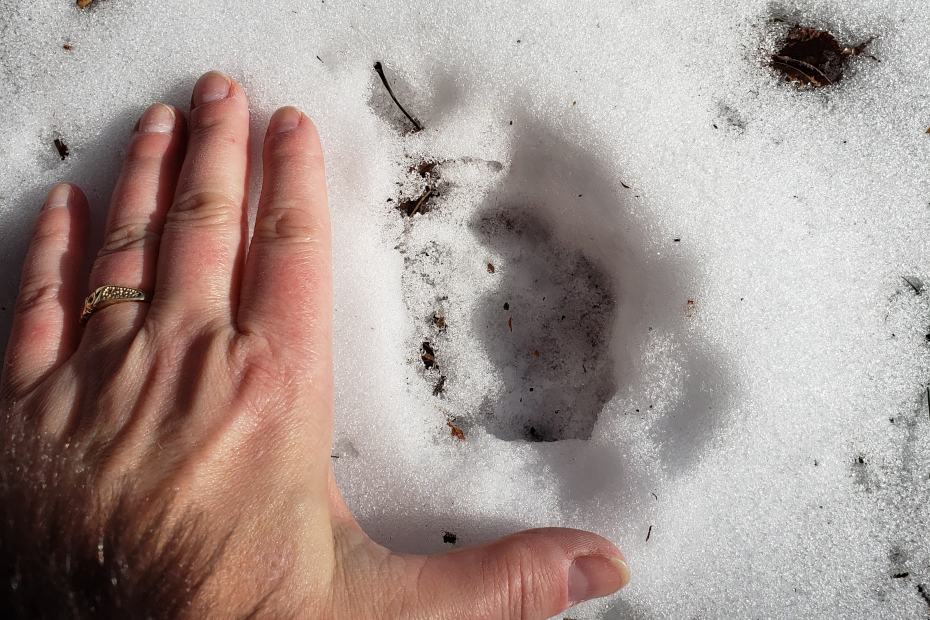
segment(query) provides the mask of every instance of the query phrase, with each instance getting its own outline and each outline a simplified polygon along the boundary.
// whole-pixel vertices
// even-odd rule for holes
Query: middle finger
[[[240,272],[244,257],[247,228],[246,209],[249,166],[249,113],[245,94],[240,84],[218,72],[210,72],[201,77],[193,90],[188,149],[179,178],[174,202],[167,215],[160,248],[156,285],[152,308],[183,316],[186,324],[192,321],[202,324],[217,318],[235,316]]]

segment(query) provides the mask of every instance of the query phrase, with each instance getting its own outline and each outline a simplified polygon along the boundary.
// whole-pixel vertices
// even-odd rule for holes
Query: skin
[[[170,496],[170,507],[161,525],[184,524],[183,515],[200,514],[209,534],[229,535],[221,559],[191,608],[197,617],[229,617],[265,602],[259,617],[341,618],[455,618],[546,619],[582,600],[611,593],[627,584],[630,576],[619,549],[602,537],[575,529],[549,528],[520,532],[482,546],[429,556],[394,553],[365,536],[344,502],[332,475],[330,453],[333,429],[332,290],[330,227],[322,150],[314,124],[296,108],[280,108],[272,117],[263,147],[263,186],[253,235],[248,237],[249,111],[243,87],[222,74],[211,71],[195,85],[189,121],[177,108],[155,103],[134,127],[110,206],[103,245],[86,283],[80,269],[88,218],[87,198],[74,184],[54,187],[39,215],[25,265],[0,387],[0,406],[8,426],[16,422],[85,469],[97,511],[87,519],[86,528],[97,527],[121,491],[141,515],[155,498]],[[105,283],[152,291],[152,303],[121,303],[97,311],[83,327],[78,320],[84,295]],[[43,484],[27,489],[32,494],[55,493]]]

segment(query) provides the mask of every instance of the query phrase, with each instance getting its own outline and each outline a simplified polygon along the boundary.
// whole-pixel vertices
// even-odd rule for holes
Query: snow
[[[206,0],[198,3],[97,0],[83,11],[67,1],[0,2],[0,135],[0,337],[5,338],[32,220],[50,186],[65,179],[81,186],[90,199],[97,242],[130,127],[149,103],[160,100],[188,110],[191,87],[203,71],[220,68],[241,82],[250,98],[254,136],[261,135],[274,108],[295,104],[316,121],[324,145],[333,222],[336,296],[336,402],[335,473],[350,506],[372,538],[398,551],[432,552],[461,547],[527,527],[559,525],[591,529],[613,540],[628,558],[634,579],[619,595],[565,612],[570,618],[926,618],[930,588],[930,410],[926,391],[930,376],[930,242],[930,82],[929,31],[919,3],[822,0],[801,3],[746,0],[493,3],[476,1],[387,3]],[[802,91],[781,80],[764,60],[794,23],[831,30],[846,47],[874,38],[864,56],[853,58],[839,85]],[[425,127],[413,134],[372,68],[380,60],[398,99]],[[428,183],[438,189],[424,211],[407,219],[395,205],[423,194]],[[260,140],[253,140],[252,209],[261,183]],[[423,162],[439,162],[428,178],[411,169]],[[422,344],[429,341],[437,364],[426,369]],[[61,161],[53,139],[63,139],[72,154]],[[467,440],[454,438],[447,421],[462,430]]]

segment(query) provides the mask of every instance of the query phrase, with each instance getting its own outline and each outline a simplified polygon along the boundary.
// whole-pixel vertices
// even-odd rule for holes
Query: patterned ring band
[[[91,316],[99,309],[118,303],[125,302],[151,302],[151,296],[142,291],[137,289],[117,286],[107,285],[98,288],[90,295],[85,300],[82,313],[80,319],[81,323],[86,323]]]

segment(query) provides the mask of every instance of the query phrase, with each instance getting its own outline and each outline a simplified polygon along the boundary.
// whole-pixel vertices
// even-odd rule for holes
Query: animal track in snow
[[[402,224],[397,248],[404,257],[403,289],[414,327],[408,354],[437,409],[466,434],[479,427],[503,440],[549,441],[590,438],[599,412],[616,391],[613,363],[608,349],[615,310],[612,280],[582,250],[557,235],[550,221],[554,209],[534,199],[514,200],[499,190],[511,186],[510,171],[498,161],[429,151],[428,127],[423,137],[408,133],[404,141],[421,142],[417,153],[399,164],[398,193],[387,201]],[[371,106],[394,131],[399,120],[389,106]]]
[[[612,363],[608,350],[614,311],[611,279],[577,250],[559,242],[530,206],[523,210],[512,205],[505,211],[481,215],[472,225],[478,238],[503,260],[496,269],[500,284],[482,297],[473,318],[473,327],[485,344],[488,355],[503,380],[504,389],[484,405],[479,421],[489,432],[501,438],[540,441],[589,438],[601,409],[615,392]]]

